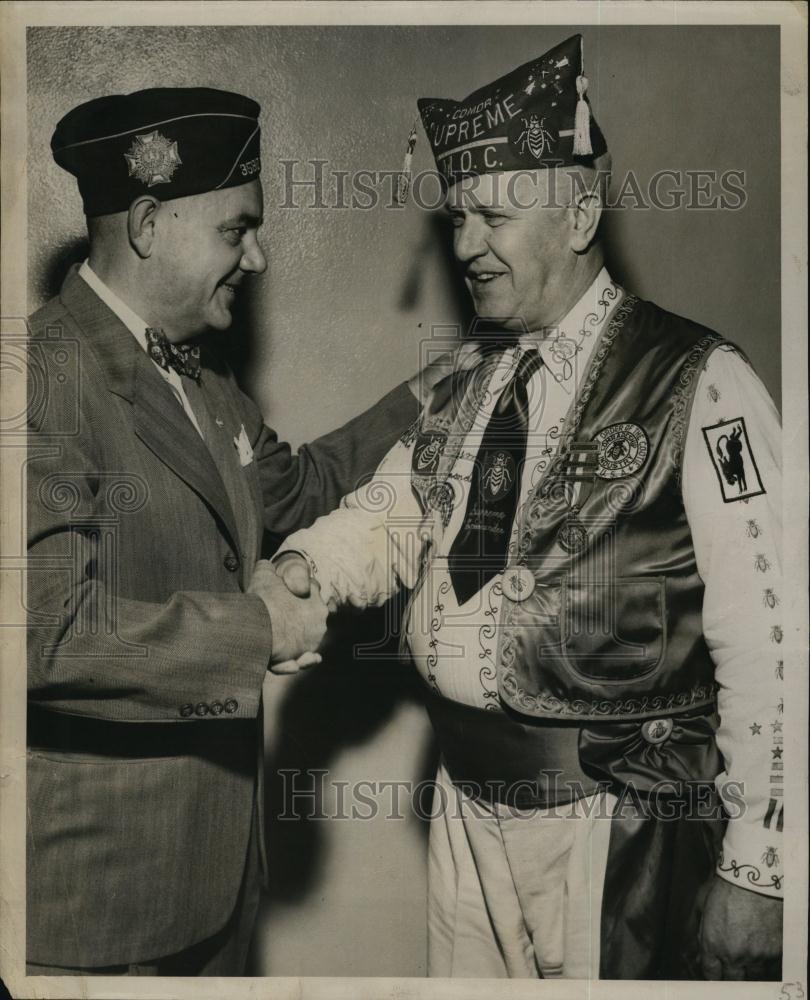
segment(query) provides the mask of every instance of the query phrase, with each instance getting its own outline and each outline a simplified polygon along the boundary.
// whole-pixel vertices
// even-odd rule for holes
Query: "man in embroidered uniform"
[[[267,267],[256,235],[262,220],[259,105],[245,96],[208,89],[158,89],[94,100],[71,111],[57,126],[52,142],[55,161],[77,177],[88,221],[90,258],[67,276],[60,294],[30,319],[33,385],[28,451],[29,633],[27,952],[29,974],[235,975],[243,972],[258,899],[263,845],[261,826],[261,692],[267,669],[291,673],[315,660],[326,622],[322,602],[294,599],[260,555],[263,546],[322,515],[372,470],[419,410],[415,395],[402,384],[361,417],[293,454],[268,427],[223,362],[214,332],[229,329],[233,299],[244,281]]]
[[[378,604],[401,586],[412,589],[403,639],[421,675],[441,754],[429,858],[429,974],[460,977],[777,978],[781,941],[781,676],[779,609],[779,422],[771,400],[740,352],[717,334],[624,292],[605,269],[598,230],[609,163],[606,141],[590,114],[578,35],[462,101],[426,100],[418,103],[438,167],[446,179],[455,246],[479,318],[490,326],[479,365],[439,383],[417,424],[386,456],[368,490],[388,484],[391,501],[384,512],[363,489],[344,499],[340,509],[287,540],[276,565],[293,591],[306,595],[311,573],[329,603]]]

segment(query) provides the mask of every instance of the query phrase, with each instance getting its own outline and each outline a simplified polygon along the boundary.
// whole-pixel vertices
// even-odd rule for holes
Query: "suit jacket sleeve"
[[[271,548],[275,548],[280,540],[292,532],[308,526],[320,516],[334,509],[344,495],[351,493],[370,478],[377,466],[399,437],[418,416],[420,404],[404,382],[386,395],[373,406],[341,427],[302,447],[294,455],[289,444],[279,441],[276,433],[265,425],[258,407],[242,393],[243,408],[246,418],[246,426],[257,462],[264,502],[265,528],[270,536]]]

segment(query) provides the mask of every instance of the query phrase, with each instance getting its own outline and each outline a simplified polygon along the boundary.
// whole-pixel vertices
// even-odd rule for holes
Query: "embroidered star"
[[[770,725],[774,733],[782,733],[783,724],[778,721],[773,721]]]
[[[754,723],[749,727],[751,731],[752,735],[759,735],[761,732],[761,725]]]
[[[777,747],[772,750],[772,755],[774,759],[781,759],[782,757],[783,751],[781,747]]]

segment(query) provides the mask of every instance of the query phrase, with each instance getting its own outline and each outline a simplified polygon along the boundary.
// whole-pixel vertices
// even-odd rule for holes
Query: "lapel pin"
[[[240,433],[238,437],[234,437],[233,441],[239,455],[240,465],[244,467],[250,464],[253,460],[253,451],[243,424],[240,426]]]

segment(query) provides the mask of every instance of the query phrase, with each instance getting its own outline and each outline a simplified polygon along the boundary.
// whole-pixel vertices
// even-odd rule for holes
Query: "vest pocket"
[[[605,583],[569,578],[562,582],[561,607],[561,656],[572,673],[588,680],[603,683],[622,683],[644,677],[656,670],[663,660],[666,647],[665,577],[621,577]]]

